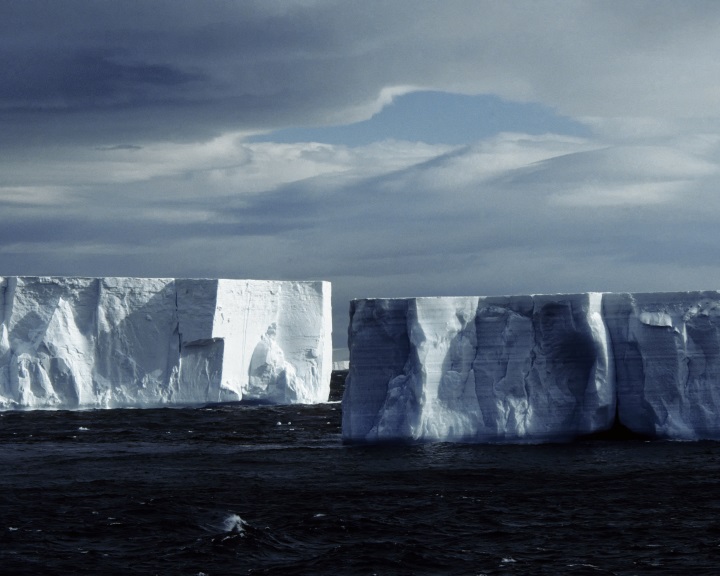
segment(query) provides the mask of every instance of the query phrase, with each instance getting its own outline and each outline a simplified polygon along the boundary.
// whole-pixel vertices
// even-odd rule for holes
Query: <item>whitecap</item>
[[[248,526],[248,523],[242,519],[239,515],[235,514],[229,514],[225,519],[223,523],[223,531],[228,532],[236,532],[242,534],[244,531],[244,526]]]

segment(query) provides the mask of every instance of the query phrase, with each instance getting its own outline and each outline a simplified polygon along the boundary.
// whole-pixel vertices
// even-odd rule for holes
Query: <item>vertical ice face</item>
[[[565,439],[610,428],[614,420],[615,404],[612,358],[607,347],[608,339],[601,315],[601,295],[596,293],[568,295],[546,295],[481,298],[477,321],[478,350],[474,366],[477,392],[483,418],[478,438],[488,440],[499,439],[512,441],[524,439],[535,440]]]
[[[214,321],[214,336],[225,340],[226,352],[221,387],[231,394],[241,394],[244,399],[281,403],[313,403],[327,400],[332,367],[330,284],[320,282],[310,283],[266,281],[219,280]]]
[[[175,282],[170,279],[102,278],[94,280],[98,287],[98,297],[95,303],[96,324],[91,326],[96,332],[95,346],[89,352],[94,355],[94,362],[89,366],[92,376],[92,386],[80,400],[79,406],[95,405],[111,407],[134,405],[144,406],[156,404],[160,398],[164,404],[177,401],[176,367],[178,363],[179,347],[177,324]]]
[[[242,398],[242,390],[222,389],[223,368],[226,360],[224,339],[215,333],[215,316],[218,305],[218,279],[175,279],[176,288],[179,353],[177,400],[184,403],[190,402],[193,398],[202,397],[214,402],[238,400]]]
[[[612,426],[615,410],[612,358],[609,353],[607,334],[601,316],[601,294],[505,297],[426,298],[389,300],[358,300],[351,303],[350,372],[343,401],[343,435],[346,440],[373,441],[395,439],[480,441],[537,441],[566,439]]]
[[[4,278],[2,333],[2,351],[0,355],[0,403],[14,402],[21,406],[29,406],[40,403],[49,407],[58,406],[77,407],[93,390],[91,371],[97,334],[95,329],[97,313],[96,305],[98,292],[97,281],[90,279],[73,279],[58,281],[48,278]]]
[[[116,278],[13,277],[0,279],[0,408],[72,408],[175,405],[246,399],[277,403],[310,403],[328,400],[331,365],[330,283],[324,282],[298,282]]]
[[[416,401],[403,385],[406,379],[403,372],[409,359],[410,347],[407,324],[408,300],[367,299],[351,301],[348,340],[351,360],[342,403],[342,421],[343,435],[350,438],[365,438],[373,427],[376,419],[384,416],[386,408],[394,416],[392,425],[396,427],[404,426],[402,421],[405,416],[414,417]]]
[[[477,419],[480,412],[475,387],[473,364],[476,354],[477,344],[475,324],[477,308],[477,298],[419,298],[412,301],[409,306],[408,321],[412,351],[408,381],[415,389],[415,395],[419,400],[418,420],[412,432],[414,438],[437,438],[459,440],[474,435],[478,424]]]
[[[370,348],[375,351],[370,357],[364,356],[360,346],[372,337],[372,332],[361,335],[358,342],[351,346],[350,379],[346,386],[348,400],[354,393],[354,388],[366,378],[364,389],[375,392],[371,378],[376,377],[387,385],[377,387],[373,404],[381,406],[377,413],[366,412],[356,437],[366,439],[385,439],[400,438],[423,439],[461,439],[473,433],[477,410],[477,405],[472,378],[472,362],[475,350],[473,325],[477,306],[477,298],[419,298],[406,301],[406,306],[401,302],[377,300],[372,302],[373,318],[381,319],[381,340]],[[400,353],[389,359],[392,367],[389,371],[381,365],[375,370],[362,371],[362,363],[354,361],[359,355],[372,363],[383,360],[383,356],[375,346],[383,340],[400,344]],[[363,306],[362,301],[355,301],[355,306]],[[348,422],[352,421],[352,414],[348,412]]]
[[[720,438],[720,293],[715,291],[703,292],[669,293],[609,294],[604,295],[604,316],[610,331],[616,363],[619,420],[635,432],[654,436],[681,439]]]

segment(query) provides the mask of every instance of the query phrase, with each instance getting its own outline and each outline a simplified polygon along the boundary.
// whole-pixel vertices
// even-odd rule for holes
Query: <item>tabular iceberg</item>
[[[607,430],[618,423],[639,434],[663,438],[692,439],[720,439],[720,292],[703,292],[640,294],[598,293],[502,297],[379,299],[351,301],[349,337],[350,369],[343,401],[343,438],[347,441],[378,441],[398,439],[490,442],[535,442],[568,440],[580,435]]]
[[[379,441],[394,439],[469,441],[506,441],[510,442],[562,440],[611,427],[615,413],[612,358],[609,351],[607,331],[601,317],[601,293],[577,295],[353,300],[349,334],[350,366],[343,403],[343,437],[347,440]]]
[[[144,407],[197,404],[222,401],[253,400],[275,403],[316,403],[328,400],[332,350],[329,282],[308,282],[200,279],[0,277],[0,409]]]

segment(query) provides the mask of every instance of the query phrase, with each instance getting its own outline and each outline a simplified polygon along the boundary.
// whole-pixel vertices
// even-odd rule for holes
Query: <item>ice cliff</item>
[[[634,432],[660,438],[720,438],[720,292],[691,292],[685,293],[627,294],[596,293],[499,297],[368,299],[351,301],[349,335],[350,369],[343,401],[343,439],[351,441],[378,441],[399,439],[492,442],[529,442],[560,441],[611,428],[617,421]]]
[[[720,439],[720,291],[667,293],[605,294],[603,298],[604,318],[610,332],[616,363],[616,383],[619,421],[633,431],[655,437],[692,440],[697,439]]]
[[[321,403],[328,399],[332,356],[330,283],[208,279],[86,278],[52,277],[0,277],[0,409],[62,409],[188,405],[222,401],[253,400],[274,403]]]

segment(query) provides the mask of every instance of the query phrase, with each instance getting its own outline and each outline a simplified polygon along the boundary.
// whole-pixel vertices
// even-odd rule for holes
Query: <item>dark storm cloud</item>
[[[288,126],[340,123],[367,117],[379,108],[382,89],[407,86],[494,93],[512,99],[540,101],[567,114],[590,116],[665,115],[706,115],[716,103],[714,85],[707,80],[719,74],[713,24],[720,22],[718,3],[632,2],[528,2],[506,3],[457,0],[442,3],[400,0],[392,2],[278,1],[141,1],[1,0],[0,11],[0,140],[5,146],[78,141],[109,145],[168,139],[201,140],[225,131],[262,130]]]
[[[162,101],[165,94],[178,94],[191,89],[190,84],[208,80],[200,74],[187,72],[172,66],[139,62],[125,62],[108,51],[91,52],[87,50],[68,54],[57,54],[53,53],[24,55],[6,55],[1,59],[6,75],[16,79],[0,86],[0,97],[5,112],[21,112],[25,110],[70,111],[85,109],[99,109],[144,104],[150,101]]]
[[[5,127],[3,140],[12,141],[45,132],[51,137],[61,139],[111,139],[117,130],[124,138],[202,138],[225,129],[264,128],[304,115],[318,121],[325,108],[340,108],[376,96],[378,79],[361,96],[348,95],[359,87],[336,81],[343,67],[348,70],[359,64],[353,45],[364,28],[337,30],[343,24],[319,3],[235,2],[67,2],[1,2],[0,10],[0,119]]]

